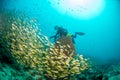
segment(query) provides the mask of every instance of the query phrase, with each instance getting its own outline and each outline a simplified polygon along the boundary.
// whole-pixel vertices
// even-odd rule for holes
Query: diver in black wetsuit
[[[68,32],[67,30],[61,27],[56,26],[53,28],[57,31],[55,35],[50,37],[50,38],[54,38],[54,42],[55,41],[61,37],[63,36],[67,36]]]
[[[56,31],[57,31],[55,35],[50,37],[50,38],[54,38],[54,42],[58,39],[63,36],[68,36],[68,32],[67,29],[61,28],[63,27],[56,26],[54,27]],[[75,34],[70,36],[72,38],[72,42],[75,43],[74,38],[76,38],[78,34],[79,35],[84,35],[84,33],[82,32],[75,32]]]

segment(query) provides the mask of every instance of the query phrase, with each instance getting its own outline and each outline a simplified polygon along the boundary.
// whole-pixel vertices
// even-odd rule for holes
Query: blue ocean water
[[[74,44],[76,49],[76,52],[81,54],[94,60],[94,61],[98,61],[102,63],[105,63],[110,61],[115,62],[113,61],[119,60],[120,56],[120,1],[118,0],[105,0],[105,7],[101,13],[97,16],[93,18],[85,20],[83,19],[78,19],[66,14],[62,14],[58,12],[55,8],[52,7],[50,2],[48,1],[50,0],[0,0],[0,7],[7,10],[13,10],[20,11],[25,13],[29,16],[37,19],[40,25],[41,26],[39,26],[43,33],[44,34],[49,37],[54,34],[55,34],[54,26],[56,25],[61,26],[69,31],[70,34],[74,34],[76,32],[83,32],[86,34],[83,36],[77,36],[77,38],[75,40],[76,43]],[[49,40],[52,42],[53,42],[53,40]]]
[[[0,0],[0,54],[0,80],[120,80],[120,0],[4,0]],[[82,36],[77,35],[75,39],[75,43],[74,45],[76,50],[76,54],[81,54],[79,57],[76,55],[71,57],[71,53],[64,58],[64,56],[59,56],[57,50],[58,50],[64,47],[60,45],[61,48],[57,49],[52,46],[47,46],[43,47],[45,41],[42,42],[43,34],[44,35],[47,36],[50,41],[55,45],[53,39],[49,38],[57,33],[54,28],[56,25],[64,28],[68,30],[68,33],[72,35],[76,32],[82,32],[86,34]],[[38,25],[38,31],[42,31],[42,36],[38,36],[33,32],[35,36],[31,34],[28,36],[30,31],[32,32],[31,28],[24,28],[32,25],[31,23],[29,26],[29,20],[27,25],[23,18],[31,19],[34,20],[38,20],[34,23]],[[96,12],[93,10],[102,11],[98,14],[94,13],[93,15],[91,11]],[[11,14],[16,21],[11,25],[12,21]],[[100,5],[101,1],[104,1],[103,5],[101,10]],[[49,52],[55,49],[56,51],[54,54]],[[84,1],[88,3],[90,5],[84,5]],[[19,18],[18,14],[22,14],[22,18]],[[21,27],[21,24],[25,24],[26,25]],[[24,38],[22,40],[21,36],[22,34]],[[64,5],[60,6],[62,2]],[[18,16],[18,22],[16,16]],[[5,20],[8,18],[11,20]],[[10,29],[6,27],[10,26]],[[97,5],[96,1],[99,2]],[[94,9],[89,9],[89,7],[92,8]],[[86,13],[90,10],[91,12]],[[71,45],[66,45],[69,47]],[[42,48],[39,46],[42,45]],[[27,42],[27,38],[29,38],[28,40]],[[37,43],[41,43],[37,45]],[[12,37],[10,36],[12,34]],[[96,4],[96,9],[95,7]],[[19,23],[20,20],[20,25]],[[11,28],[12,25],[12,30]],[[28,34],[27,32],[28,29]],[[82,2],[83,1],[83,5]],[[7,22],[8,21],[8,25]],[[35,37],[35,41],[34,40]],[[35,46],[34,45],[35,42]]]

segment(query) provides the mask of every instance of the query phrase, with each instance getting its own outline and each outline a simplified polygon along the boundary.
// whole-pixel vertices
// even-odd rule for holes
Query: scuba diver
[[[84,35],[84,33],[82,32],[75,32],[75,34],[74,35],[70,35],[67,30],[68,29],[61,28],[63,27],[56,26],[53,28],[57,31],[55,35],[51,36],[50,39],[53,38],[54,38],[54,42],[60,38],[60,37],[65,36],[70,36],[72,38],[72,42],[75,43],[75,40],[74,40],[77,36],[78,35]]]

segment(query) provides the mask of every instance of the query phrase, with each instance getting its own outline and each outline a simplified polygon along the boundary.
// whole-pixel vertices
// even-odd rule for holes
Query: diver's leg
[[[84,35],[84,33],[80,32],[75,32],[75,34],[70,36],[72,37],[72,42],[75,43],[75,42],[74,38],[76,38],[78,34],[79,35]]]
[[[75,34],[70,37],[75,38],[78,36],[76,35],[84,35],[84,33],[80,32],[75,32]]]
[[[73,38],[76,38],[77,35],[75,31],[75,34],[70,36]]]
[[[54,38],[54,42],[56,42],[56,35]]]
[[[72,39],[73,44],[75,44],[75,41],[73,36]]]

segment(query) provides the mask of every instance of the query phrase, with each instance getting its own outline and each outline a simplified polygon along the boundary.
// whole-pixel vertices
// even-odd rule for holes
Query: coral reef
[[[0,62],[0,80],[28,80],[30,77],[26,72],[22,71],[21,72],[14,69],[9,66],[10,65],[2,64]],[[31,78],[32,80],[32,77]]]
[[[5,63],[1,64],[0,62],[0,80],[38,80],[39,79],[46,80],[42,75],[36,74],[38,73],[34,70],[33,69],[25,70],[21,68],[21,70],[19,71],[14,68],[13,68],[9,65],[8,65]],[[34,75],[34,73],[35,73],[35,74]]]
[[[70,53],[74,53],[71,56],[74,56],[75,53],[76,53],[74,45],[70,36],[63,36],[59,38],[57,42],[56,41],[54,45],[59,47],[59,45],[64,46],[65,45],[68,46],[68,48],[66,47],[65,49],[66,49],[66,52],[64,52],[65,54],[68,55],[69,57]],[[69,54],[67,54],[67,51],[69,51]],[[60,44],[56,43],[59,42]],[[64,51],[65,51],[65,50]],[[71,51],[71,52],[70,52]],[[73,51],[73,52],[72,52]]]
[[[55,45],[52,44],[48,39],[48,38],[39,32],[37,26],[38,28],[37,22],[33,19],[27,19],[27,20],[22,17],[10,16],[10,18],[8,16],[6,20],[7,24],[3,26],[7,26],[6,29],[1,29],[7,31],[5,34],[1,31],[0,33],[3,34],[2,41],[1,39],[1,44],[4,44],[5,49],[7,49],[9,54],[14,60],[17,64],[24,66],[24,68],[28,68],[34,70],[33,72],[32,72],[28,70],[28,72],[31,76],[34,72],[35,75],[40,75],[44,76],[49,79],[69,79],[74,78],[74,76],[79,74],[88,68],[87,59],[83,58],[83,56],[81,55],[75,55],[75,50],[73,45],[69,40],[68,38],[62,38],[58,41],[57,41]],[[0,24],[0,28],[3,28],[2,24],[1,26]],[[39,79],[43,78],[45,77],[39,77]],[[10,21],[8,20],[10,19]],[[7,28],[8,27],[10,28]]]

